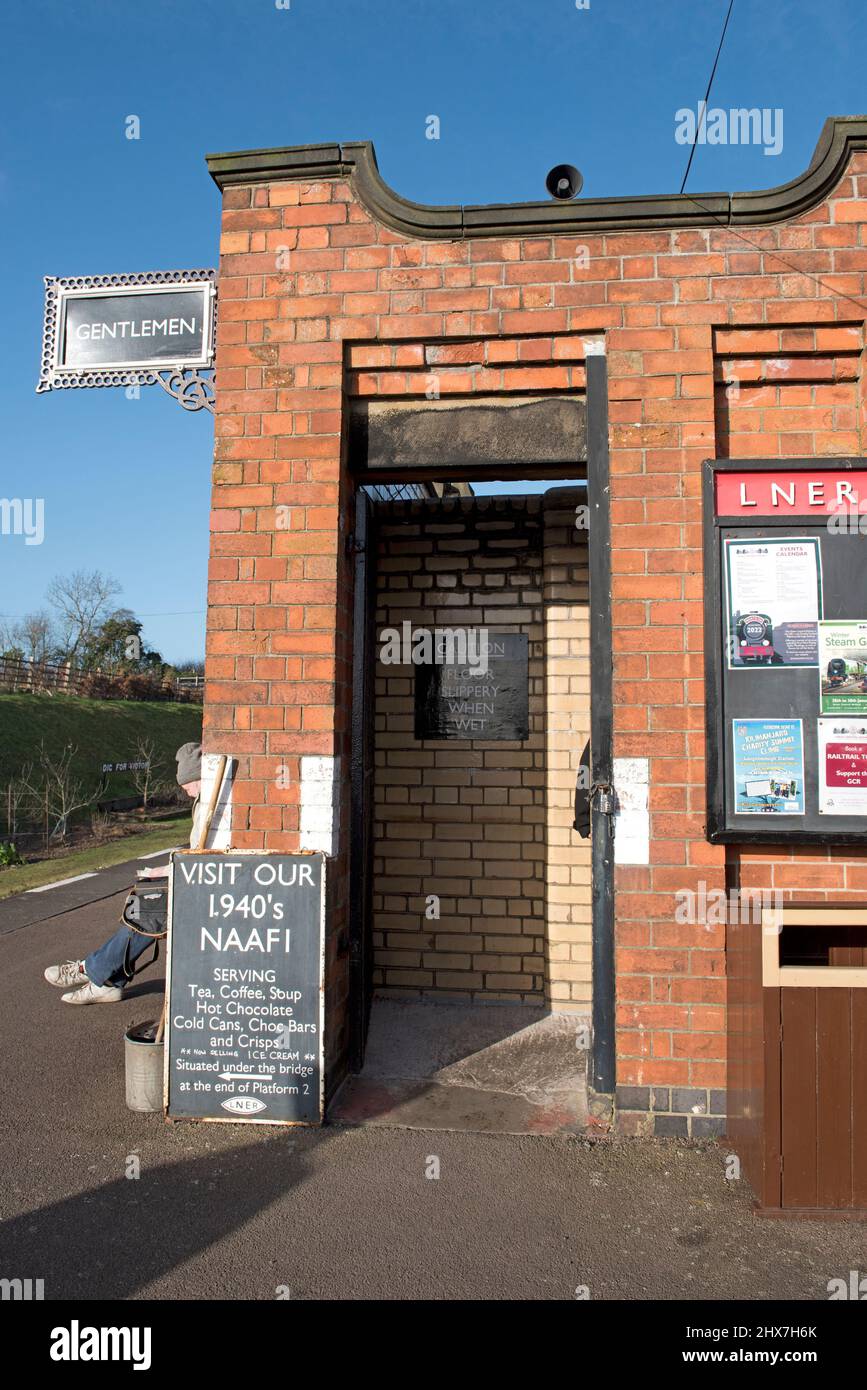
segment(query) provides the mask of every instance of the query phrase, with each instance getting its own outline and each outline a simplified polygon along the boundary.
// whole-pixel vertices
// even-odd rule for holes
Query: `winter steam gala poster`
[[[821,562],[818,537],[791,537],[725,540],[725,567],[729,669],[745,669],[755,666],[816,666],[818,659],[816,626],[821,615]]]
[[[823,621],[818,624],[819,639],[820,713],[867,714],[867,621]]]
[[[805,810],[804,793],[804,765],[802,720],[798,719],[736,719],[732,727],[735,814],[770,814],[803,815]]]

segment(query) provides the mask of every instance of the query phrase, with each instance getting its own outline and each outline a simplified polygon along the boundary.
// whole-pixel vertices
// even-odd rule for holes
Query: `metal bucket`
[[[164,1043],[154,1041],[158,1024],[153,1021],[131,1027],[125,1034],[126,1105],[130,1110],[140,1112],[154,1112],[163,1110]]]

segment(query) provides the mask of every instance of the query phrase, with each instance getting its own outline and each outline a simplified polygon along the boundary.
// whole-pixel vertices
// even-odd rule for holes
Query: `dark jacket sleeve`
[[[576,779],[575,798],[575,806],[573,828],[580,836],[587,838],[590,834],[590,744],[589,739],[582,753]]]

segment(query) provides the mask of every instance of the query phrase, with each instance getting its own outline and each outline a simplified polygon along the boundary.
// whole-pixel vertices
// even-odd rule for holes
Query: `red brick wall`
[[[707,456],[866,452],[862,352],[867,244],[867,153],[858,153],[828,202],[790,223],[759,229],[720,229],[440,242],[408,241],[374,222],[342,180],[231,187],[224,200],[217,368],[219,377],[206,706],[207,744],[238,755],[235,844],[291,849],[298,844],[297,780],[280,791],[274,770],[308,752],[346,756],[349,580],[343,555],[349,492],[340,454],[345,394],[426,394],[432,372],[440,394],[581,390],[581,336],[604,334],[609,365],[612,490],[616,755],[650,758],[651,864],[617,873],[619,1077],[623,1085],[720,1087],[725,1077],[723,930],[678,926],[673,916],[676,889],[723,886],[725,851],[705,842],[701,579],[700,464]],[[790,882],[819,857],[828,887],[856,887],[864,868],[846,869],[843,855],[795,856],[783,851],[757,859]],[[338,1013],[346,992],[340,942],[345,905],[338,902],[331,932],[329,987]],[[340,1055],[343,1039],[331,1029],[332,1061]]]

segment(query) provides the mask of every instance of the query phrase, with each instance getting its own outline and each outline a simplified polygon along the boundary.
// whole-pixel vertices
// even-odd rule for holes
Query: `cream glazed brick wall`
[[[414,736],[413,667],[377,664],[374,886],[375,984],[385,990],[542,1002],[545,996],[545,763],[541,497],[484,497],[379,505],[376,635],[407,620],[421,627],[487,627],[490,631],[525,632],[529,638],[530,734],[528,741],[417,741]],[[426,899],[434,893],[440,898],[440,920],[425,917]]]
[[[408,621],[419,627],[485,625],[491,630],[527,632],[530,643],[530,737],[527,742],[415,741],[412,667],[378,666],[376,694],[375,981],[381,990],[548,1002],[556,1009],[585,1012],[590,996],[590,846],[573,832],[575,771],[589,731],[589,626],[586,534],[574,526],[583,490],[559,488],[542,497],[482,498],[382,505],[377,510],[379,525],[376,631]],[[424,915],[428,894],[440,896],[440,920]]]
[[[543,596],[545,620],[545,701],[547,854],[546,858],[547,988],[552,1008],[585,1012],[592,996],[591,951],[591,866],[590,841],[579,837],[573,828],[575,784],[581,755],[590,731],[589,569],[584,489],[559,488],[544,494]]]

